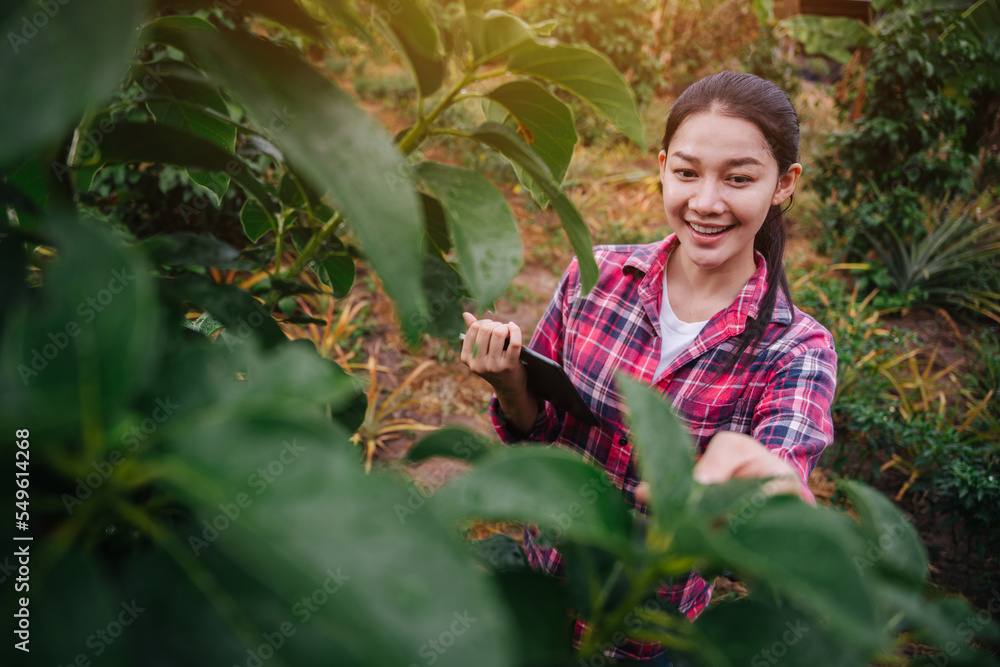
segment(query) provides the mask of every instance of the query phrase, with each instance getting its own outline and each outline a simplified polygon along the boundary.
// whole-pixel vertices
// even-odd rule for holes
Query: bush
[[[864,260],[871,246],[862,230],[879,239],[886,239],[888,225],[907,242],[921,230],[921,196],[933,202],[948,199],[973,199],[996,182],[998,171],[996,147],[988,147],[984,156],[979,153],[985,139],[997,133],[997,110],[1000,76],[995,64],[1000,56],[1000,41],[977,37],[974,25],[955,11],[923,12],[919,3],[897,2],[874,26],[875,44],[863,73],[853,90],[845,80],[841,85],[847,93],[839,98],[839,107],[851,126],[830,138],[830,152],[813,184],[830,204],[820,248],[839,261]]]

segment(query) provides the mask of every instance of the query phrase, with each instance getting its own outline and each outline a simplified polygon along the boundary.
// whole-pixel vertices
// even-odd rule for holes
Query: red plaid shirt
[[[532,431],[526,435],[507,424],[494,396],[490,408],[496,430],[504,442],[535,441],[559,443],[582,453],[585,458],[601,465],[631,504],[639,480],[624,418],[623,400],[612,379],[619,370],[662,391],[684,419],[701,452],[716,433],[725,430],[748,434],[795,467],[805,481],[821,453],[833,440],[831,409],[835,386],[837,361],[831,334],[811,317],[795,308],[794,316],[785,295],[779,292],[769,327],[752,357],[745,357],[732,371],[715,378],[727,352],[734,349],[749,317],[756,317],[766,289],[767,267],[762,254],[756,253],[757,269],[731,305],[711,318],[690,347],[671,362],[662,376],[654,383],[661,347],[658,328],[664,271],[668,254],[677,246],[676,235],[648,245],[594,247],[600,275],[595,288],[582,299],[577,259],[569,265],[528,346],[561,364],[601,423],[593,428],[543,402]],[[711,586],[694,572],[683,581],[659,592],[692,620],[706,608],[711,595]],[[562,560],[556,550],[535,545],[526,529],[525,544],[531,565],[558,575]],[[649,658],[660,652],[658,644],[624,643],[606,654],[616,658]],[[584,625],[578,620],[575,634],[578,641]]]

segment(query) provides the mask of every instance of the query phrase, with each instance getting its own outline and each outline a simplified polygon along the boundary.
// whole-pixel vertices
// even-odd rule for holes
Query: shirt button
[[[623,436],[625,435],[619,437],[619,445],[623,447],[628,446],[629,442],[627,436]]]

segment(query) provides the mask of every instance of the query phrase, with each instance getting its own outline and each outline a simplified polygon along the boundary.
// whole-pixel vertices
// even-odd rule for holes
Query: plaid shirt
[[[681,353],[653,383],[660,353],[659,319],[664,270],[669,253],[678,245],[674,234],[650,245],[600,246],[593,249],[601,272],[595,288],[582,299],[577,259],[569,265],[528,346],[561,364],[599,420],[600,427],[589,426],[543,402],[532,431],[526,435],[507,423],[494,396],[490,408],[495,428],[504,442],[533,441],[561,443],[602,466],[630,503],[635,504],[634,491],[639,481],[624,415],[623,401],[612,379],[619,370],[662,391],[686,423],[701,452],[716,433],[725,430],[748,434],[795,467],[805,481],[821,453],[833,440],[831,408],[835,385],[837,362],[831,334],[810,316],[795,308],[794,319],[787,299],[779,292],[769,328],[752,357],[744,357],[732,371],[716,378],[727,351],[733,351],[749,317],[756,317],[766,289],[767,267],[762,254],[756,253],[756,271],[731,305],[711,318],[688,349]],[[684,581],[659,592],[692,620],[706,608],[711,595],[711,586],[693,572]],[[537,546],[526,529],[525,544],[531,566],[556,574],[561,573],[561,558],[554,549]],[[659,645],[628,642],[606,654],[616,658],[648,658],[660,653]],[[584,624],[578,620],[574,640],[579,640]]]

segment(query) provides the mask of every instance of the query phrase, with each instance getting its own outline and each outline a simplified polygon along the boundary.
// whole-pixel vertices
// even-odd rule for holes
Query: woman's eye
[[[696,175],[694,171],[687,169],[679,169],[675,170],[675,174],[682,178],[694,178]]]
[[[733,182],[738,185],[743,185],[751,183],[752,179],[746,176],[734,176],[729,179]]]

